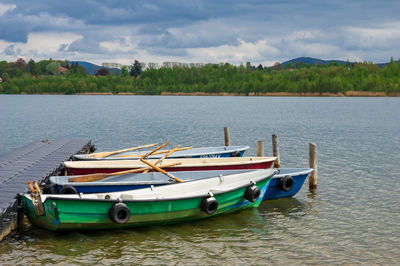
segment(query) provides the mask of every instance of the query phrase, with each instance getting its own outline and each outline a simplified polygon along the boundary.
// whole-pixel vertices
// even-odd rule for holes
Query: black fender
[[[64,186],[60,189],[59,194],[78,194],[77,189],[74,187],[70,185],[66,185]]]
[[[261,191],[256,185],[252,185],[247,188],[246,191],[244,195],[245,199],[246,199],[251,202],[255,202],[260,196],[261,195]]]
[[[115,204],[110,208],[109,215],[110,219],[114,222],[118,224],[122,224],[126,223],[129,219],[131,215],[129,208],[124,203],[120,202]]]
[[[292,189],[294,185],[294,181],[292,177],[289,175],[288,175],[281,178],[280,179],[279,185],[280,189],[287,192],[291,190]]]
[[[218,201],[214,198],[216,197],[204,197],[200,205],[201,210],[206,213],[210,215],[217,211],[218,207]]]

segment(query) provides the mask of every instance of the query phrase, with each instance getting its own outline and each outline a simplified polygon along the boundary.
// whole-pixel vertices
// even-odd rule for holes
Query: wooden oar
[[[125,174],[132,173],[142,172],[146,170],[150,170],[153,168],[146,167],[142,168],[141,168],[123,171],[111,173],[102,173],[83,175],[69,178],[68,181],[71,182],[88,182],[100,180],[106,178],[110,176]],[[156,152],[160,149],[164,147],[169,144],[169,140],[167,142],[148,153],[142,156],[142,158],[145,158]],[[171,165],[166,165],[169,166],[173,166],[181,163],[176,163]]]
[[[27,183],[32,193],[37,193],[37,192],[32,185],[30,181],[27,182]]]
[[[164,147],[170,143],[168,140],[167,142],[158,147],[150,152],[140,157],[142,158],[146,158],[151,155],[155,153],[159,150]]]
[[[82,175],[68,178],[69,183],[70,182],[88,182],[100,180],[111,176],[122,175],[122,174],[137,173],[142,172],[145,170],[153,169],[149,167],[141,167],[143,168],[139,168],[128,170],[111,173],[101,173]],[[170,167],[181,164],[182,163],[174,163],[162,166],[163,167]]]
[[[39,194],[41,194],[41,190],[39,186],[38,185],[37,181],[33,181],[34,186]]]
[[[134,147],[132,148],[125,149],[109,152],[102,152],[90,154],[87,155],[87,157],[92,158],[103,158],[111,155],[120,153],[124,152],[131,151],[144,148],[152,147],[158,144],[157,143],[146,145]]]
[[[160,163],[167,157],[178,149],[181,145],[177,145],[176,147],[171,150],[171,151],[166,154],[161,158],[157,160],[154,164],[154,165],[158,165]],[[143,171],[143,173],[146,173],[150,171],[151,170],[147,170]]]
[[[143,159],[144,158],[140,158],[140,162],[141,161],[146,164],[150,166],[156,170],[164,174],[180,183],[185,182],[171,174],[160,168]],[[162,166],[165,167],[167,166]]]
[[[143,157],[143,154],[139,154],[141,155],[125,155],[115,156],[117,159],[117,157],[120,158],[124,158],[131,157],[135,158],[140,157],[138,158]],[[152,155],[167,153],[171,151],[172,150],[166,150],[162,151],[154,152]],[[179,148],[174,151],[179,151],[191,149],[194,147],[182,147],[184,148]]]

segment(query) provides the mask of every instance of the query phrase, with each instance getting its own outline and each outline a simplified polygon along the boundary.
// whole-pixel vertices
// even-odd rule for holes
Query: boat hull
[[[280,173],[272,177],[270,184],[264,196],[263,200],[269,200],[282,198],[291,197],[297,194],[303,185],[305,180],[308,176],[313,170],[310,168],[297,168],[289,169],[282,168],[284,169],[280,169]],[[290,190],[286,191],[282,189],[282,183],[281,185],[282,179],[286,176],[291,176],[293,179],[293,186]]]
[[[204,159],[167,159],[163,161],[164,164],[168,164],[172,162],[176,162],[181,164],[171,167],[162,168],[168,172],[189,171],[229,170],[252,169],[265,169],[271,167],[276,157],[241,157],[239,158],[220,158],[216,159],[212,158]],[[80,175],[98,173],[111,173],[145,167],[146,165],[137,160],[118,161],[118,163],[106,161],[97,162],[89,161],[70,161],[64,163],[68,175]]]
[[[215,158],[238,157],[242,157],[247,149],[249,149],[249,146],[223,146],[221,147],[210,147],[194,148],[186,150],[176,151],[167,158]],[[135,151],[133,152],[126,152],[102,158],[93,158],[86,154],[73,155],[75,160],[92,160],[96,161],[101,160],[126,160],[139,159],[143,155],[148,153],[151,151]],[[164,154],[150,155],[148,158],[155,159],[161,158]]]
[[[72,198],[68,199],[53,197],[49,197],[43,202],[45,215],[41,216],[36,214],[32,201],[29,197],[23,195],[22,200],[26,207],[29,220],[36,226],[50,230],[68,230],[75,229],[79,230],[88,229],[101,229],[122,228],[155,225],[161,225],[173,223],[192,221],[241,210],[245,208],[258,207],[270,182],[270,177],[257,182],[256,186],[262,191],[260,197],[254,202],[247,201],[244,196],[247,186],[241,187],[225,193],[214,195],[218,202],[218,209],[211,215],[207,214],[199,208],[204,197],[199,197],[169,200],[151,200],[133,201],[126,200],[122,202],[129,208],[131,214],[129,220],[123,224],[117,224],[110,219],[110,208],[119,201],[113,200],[101,200]]]

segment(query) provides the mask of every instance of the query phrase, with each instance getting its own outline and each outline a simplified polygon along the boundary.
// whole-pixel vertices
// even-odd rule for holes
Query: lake
[[[271,134],[278,134],[282,167],[308,167],[308,144],[313,141],[318,147],[318,189],[316,195],[308,192],[308,180],[299,193],[293,198],[263,202],[259,208],[191,223],[124,230],[55,233],[32,227],[24,232],[11,235],[0,243],[0,261],[4,264],[224,264],[329,264],[398,264],[400,259],[400,98],[304,97],[225,97],[203,96],[154,96],[0,95],[0,155],[29,143],[44,139],[71,138],[90,138],[100,151],[113,150],[170,140],[172,146],[179,144],[186,146],[220,146],[224,144],[223,127],[230,127],[231,145],[247,145],[251,147],[244,155],[256,155],[257,140],[265,140],[265,156],[272,156]]]

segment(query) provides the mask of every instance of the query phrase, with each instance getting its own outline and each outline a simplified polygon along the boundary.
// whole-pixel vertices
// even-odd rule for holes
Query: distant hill
[[[282,65],[285,66],[290,63],[291,63],[294,65],[296,63],[301,63],[315,65],[319,64],[326,65],[332,63],[344,64],[347,63],[346,61],[340,60],[324,60],[315,58],[307,57],[301,57],[293,59],[283,62]],[[382,67],[387,65],[390,63],[375,63],[380,67]],[[352,64],[356,62],[349,62],[350,63]]]
[[[315,65],[327,65],[333,63],[344,64],[348,62],[341,60],[324,60],[315,58],[307,57],[300,57],[298,58],[293,59],[280,63],[284,66],[289,65],[287,64],[292,63],[294,65],[297,63],[301,63]],[[96,65],[92,63],[84,61],[69,61],[69,63],[73,63],[71,62],[77,63],[82,66],[88,70],[90,74],[94,75],[97,71],[98,70],[104,68],[103,66]],[[122,74],[122,70],[117,68],[109,68],[110,73],[113,74]],[[378,63],[377,66],[382,67],[390,63]],[[350,64],[355,63],[353,62],[349,62]]]
[[[103,66],[96,65],[89,62],[81,61],[69,61],[69,63],[77,63],[81,66],[85,68],[89,71],[90,74],[94,75],[97,71],[98,70],[104,68]],[[122,72],[123,71],[117,68],[109,68],[110,74],[121,74]]]
[[[345,64],[346,62],[347,61],[337,60],[325,60],[313,58],[307,57],[301,57],[293,59],[283,62],[282,65],[285,66],[290,63],[291,63],[294,65],[296,63],[302,63],[315,65],[318,64],[323,64],[323,65],[332,63]]]

